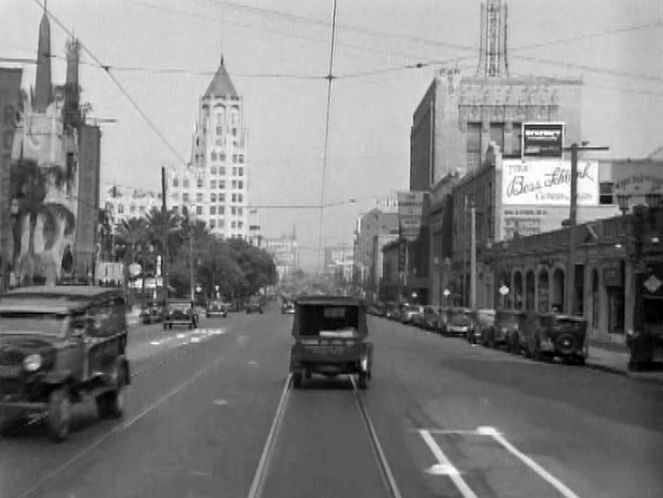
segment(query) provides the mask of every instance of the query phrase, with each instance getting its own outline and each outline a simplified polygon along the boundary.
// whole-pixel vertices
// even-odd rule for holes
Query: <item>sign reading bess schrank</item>
[[[504,160],[502,164],[502,205],[532,205],[549,206],[570,205],[570,191],[571,169],[570,161],[562,160]],[[577,200],[578,204],[587,206],[598,205],[599,199],[598,163],[594,161],[579,161],[578,166]]]
[[[557,158],[561,158],[562,154],[564,133],[564,123],[549,123],[529,122],[523,123],[522,138],[523,136],[522,153],[522,157]]]

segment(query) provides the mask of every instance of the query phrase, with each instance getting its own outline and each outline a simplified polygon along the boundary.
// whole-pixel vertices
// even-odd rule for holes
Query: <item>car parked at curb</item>
[[[514,345],[518,344],[520,322],[520,318],[523,312],[519,310],[503,310],[496,310],[493,326],[483,330],[481,338],[482,345],[489,347],[495,347],[504,346],[508,349],[513,350]]]
[[[521,316],[518,341],[518,347],[523,350],[526,356],[539,360],[557,357],[567,362],[583,365],[587,356],[586,341],[586,335],[587,321],[581,317],[562,314],[530,312]]]
[[[467,334],[467,340],[472,344],[476,344],[481,341],[484,331],[494,326],[496,313],[494,309],[490,308],[482,308],[472,311],[472,327],[470,333]]]
[[[471,331],[473,327],[472,314],[471,308],[459,307],[450,308],[447,313],[447,320],[442,334],[449,335],[467,336]]]
[[[198,316],[195,311],[194,306],[192,301],[184,299],[174,299],[168,301],[167,310],[163,324],[164,329],[172,329],[173,325],[185,325],[190,329],[196,328],[198,323]]]
[[[50,435],[57,442],[63,441],[69,436],[73,404],[89,399],[95,399],[99,416],[103,418],[121,418],[124,412],[126,387],[130,384],[130,368],[126,353],[127,339],[126,307],[122,290],[91,286],[23,287],[10,291],[0,299],[0,431],[5,434],[16,422],[31,416],[45,416]]]
[[[421,317],[423,317],[423,306],[411,304],[406,304],[402,306],[400,313],[400,319],[401,323],[406,324],[415,324],[419,322]]]

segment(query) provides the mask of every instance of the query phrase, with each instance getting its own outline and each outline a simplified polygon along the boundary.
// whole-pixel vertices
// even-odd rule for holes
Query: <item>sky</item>
[[[374,207],[374,201],[409,187],[409,140],[412,115],[437,70],[458,68],[463,75],[473,76],[478,59],[480,2],[476,0],[338,0],[327,164],[321,189],[333,0],[49,0],[48,9],[90,52],[83,52],[80,74],[83,102],[89,102],[102,127],[102,190],[107,190],[113,183],[158,191],[161,165],[176,166],[188,161],[199,99],[218,67],[221,55],[239,93],[244,97],[249,138],[249,203],[259,207],[259,220],[264,236],[273,237],[295,231],[304,251],[314,255],[321,229],[323,245],[351,244],[356,217]],[[607,157],[645,157],[663,144],[663,0],[508,0],[510,74],[583,78],[582,139],[611,147]],[[42,0],[0,0],[0,65],[24,67],[24,87],[34,86],[35,64],[2,62],[2,58],[35,58]],[[64,47],[68,34],[51,18],[53,82],[59,85],[65,78]],[[321,204],[321,190],[328,205],[320,228],[318,209],[278,209],[265,206]],[[106,72],[95,61],[111,68]]]

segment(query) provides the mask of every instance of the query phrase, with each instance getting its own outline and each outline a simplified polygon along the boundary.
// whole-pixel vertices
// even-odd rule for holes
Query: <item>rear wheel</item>
[[[302,387],[302,384],[303,376],[301,372],[294,372],[292,377],[293,381],[293,385],[295,389],[298,389]]]
[[[55,442],[61,442],[67,439],[70,430],[71,416],[71,398],[69,389],[65,386],[52,391],[49,396],[48,403],[48,413],[47,418],[49,431],[52,438]]]
[[[367,388],[367,380],[368,375],[367,373],[362,371],[363,372],[359,372],[358,376],[358,380],[357,384],[359,389],[363,390]]]

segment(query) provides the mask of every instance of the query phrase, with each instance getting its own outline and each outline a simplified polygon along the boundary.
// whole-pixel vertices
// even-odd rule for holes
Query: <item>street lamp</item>
[[[625,215],[629,208],[629,204],[630,196],[629,194],[620,193],[616,195],[619,208],[623,216],[624,215]]]

